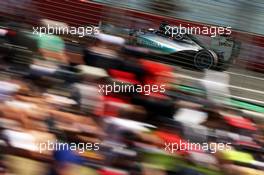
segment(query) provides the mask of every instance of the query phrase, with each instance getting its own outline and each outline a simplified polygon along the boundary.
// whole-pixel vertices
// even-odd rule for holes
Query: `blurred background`
[[[246,1],[216,0],[52,0],[0,0],[0,155],[0,175],[67,175],[80,174],[89,175],[120,174],[145,175],[152,174],[199,175],[264,174],[264,62],[264,21],[263,0]],[[203,28],[212,26],[221,27],[231,27],[231,35],[218,35],[212,38],[209,33],[205,35],[185,35],[179,38],[165,35],[164,29],[167,25]],[[44,34],[40,36],[33,33],[35,27],[47,27],[49,24],[66,27],[87,27],[98,28],[99,34],[88,34],[83,37],[69,34]],[[231,150],[223,148],[214,153],[210,150],[176,150],[172,153],[165,150],[167,143],[187,142],[211,144],[218,143],[231,143]],[[134,86],[155,85],[165,87],[165,92],[151,92],[149,96],[143,93],[126,91],[106,94],[100,93],[99,87],[114,84]],[[47,142],[77,143],[99,143],[99,150],[87,150],[83,153],[77,150],[44,150],[41,154],[38,145]]]

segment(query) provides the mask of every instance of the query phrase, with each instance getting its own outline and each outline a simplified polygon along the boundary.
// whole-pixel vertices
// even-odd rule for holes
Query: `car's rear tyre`
[[[213,67],[213,66],[217,64],[218,59],[216,54],[212,51],[203,49],[204,50],[200,50],[194,57],[194,64],[196,68],[203,70],[205,69],[209,69]]]

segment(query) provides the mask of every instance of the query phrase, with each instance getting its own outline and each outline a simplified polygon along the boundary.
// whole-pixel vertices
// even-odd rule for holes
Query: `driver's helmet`
[[[150,32],[154,32],[156,30],[152,28],[149,28],[148,31]]]

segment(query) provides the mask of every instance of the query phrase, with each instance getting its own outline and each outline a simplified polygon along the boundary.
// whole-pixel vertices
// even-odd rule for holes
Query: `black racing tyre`
[[[202,70],[207,69],[213,68],[214,66],[215,65],[216,65],[218,61],[218,57],[216,53],[210,50],[202,49],[204,50],[200,50],[194,57],[194,63],[195,67]]]

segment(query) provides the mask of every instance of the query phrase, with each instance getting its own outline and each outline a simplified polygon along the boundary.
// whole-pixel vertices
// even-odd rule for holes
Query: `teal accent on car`
[[[159,52],[163,54],[172,54],[180,51],[189,50],[193,50],[197,51],[201,49],[201,47],[197,44],[193,42],[187,42],[189,43],[182,41],[176,41],[170,38],[164,37],[165,36],[160,36],[156,34],[150,33],[146,33],[148,34],[141,34],[137,36],[137,43],[140,47],[141,46],[154,50],[153,51]]]
[[[152,35],[154,36],[148,35],[141,35],[137,37],[137,44],[144,47],[151,49],[154,51],[159,52],[163,54],[171,54],[175,52],[177,52],[177,50],[169,45],[164,44],[163,40],[164,39],[158,36]]]

